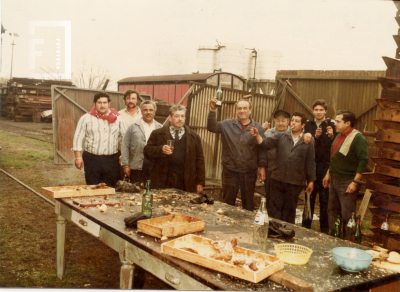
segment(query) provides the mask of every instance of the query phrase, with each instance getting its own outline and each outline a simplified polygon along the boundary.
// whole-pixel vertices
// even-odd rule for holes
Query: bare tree
[[[61,73],[62,73],[60,69],[58,70],[55,69],[47,65],[48,66],[43,66],[38,70],[40,75],[42,79],[49,80],[68,81],[72,81],[70,80],[62,79],[61,77]]]
[[[72,79],[74,84],[79,87],[83,88],[96,89],[101,89],[106,82],[107,79],[111,79],[109,71],[98,64],[94,63],[89,63],[84,59],[83,61],[76,65],[72,74]]]

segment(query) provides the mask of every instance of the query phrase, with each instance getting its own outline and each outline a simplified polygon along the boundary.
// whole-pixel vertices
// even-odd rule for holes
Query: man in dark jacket
[[[150,177],[152,188],[175,188],[190,192],[194,192],[201,193],[205,184],[205,165],[203,151],[200,136],[185,125],[185,120],[186,108],[181,105],[175,105],[170,108],[169,117],[170,124],[153,131],[144,149],[144,156],[153,162],[153,168]],[[174,148],[172,149],[167,144],[167,140],[175,140]]]
[[[278,133],[272,137],[262,139],[257,128],[250,128],[251,135],[255,137],[258,144],[265,149],[277,148],[275,165],[271,175],[271,188],[270,199],[268,203],[268,213],[271,217],[294,224],[296,215],[296,208],[299,195],[304,188],[304,180],[308,183],[306,191],[312,192],[315,178],[315,161],[314,144],[312,140],[309,144],[305,144],[302,135],[302,130],[306,122],[306,117],[301,113],[296,112],[292,114],[290,125],[292,132],[284,132]]]
[[[253,203],[255,184],[258,176],[261,181],[265,181],[266,151],[261,151],[253,137],[251,137],[249,127],[256,127],[264,138],[263,127],[250,118],[252,106],[249,100],[241,100],[236,105],[237,115],[237,119],[228,119],[223,121],[217,122],[216,113],[216,105],[217,99],[213,98],[210,102],[210,111],[208,115],[207,126],[207,130],[214,133],[221,134],[222,150],[223,182],[223,198],[224,202],[234,206],[237,194],[240,188],[242,203],[242,207],[247,210],[253,211]]]
[[[313,109],[314,119],[308,120],[304,129],[304,133],[310,133],[314,139],[315,143],[316,180],[314,184],[314,189],[310,196],[311,218],[313,217],[316,198],[319,193],[320,211],[320,231],[327,234],[329,230],[328,217],[328,211],[329,189],[324,188],[322,182],[323,178],[324,178],[329,167],[330,157],[330,149],[334,138],[336,134],[334,127],[334,121],[326,119],[327,105],[324,100],[316,100],[312,107]],[[308,220],[303,222],[302,226],[311,229],[312,220]],[[305,198],[307,204],[307,195]]]

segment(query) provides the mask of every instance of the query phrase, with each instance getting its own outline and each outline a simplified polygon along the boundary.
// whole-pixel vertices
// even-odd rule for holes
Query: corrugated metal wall
[[[356,127],[359,131],[363,130],[366,124],[369,131],[378,131],[372,120],[378,119],[380,109],[377,105],[375,99],[380,97],[382,88],[376,77],[385,77],[385,71],[320,71],[302,70],[300,71],[277,71],[277,79],[288,79],[284,76],[290,76],[289,80],[292,85],[291,89],[311,108],[316,99],[324,99],[328,104],[328,110],[327,117],[334,119],[337,111],[347,109],[355,113],[358,118]],[[285,99],[284,109],[291,113],[295,111],[299,111],[305,113],[310,119],[312,116],[293,96],[288,90]],[[374,138],[370,137],[366,137],[369,145],[369,156],[377,156],[378,147],[374,144]],[[375,164],[370,160],[370,168]]]
[[[195,84],[194,94],[189,97],[189,103],[188,107],[190,111],[189,121],[186,122],[193,130],[199,134],[202,140],[202,144],[205,158],[206,170],[206,178],[220,179],[222,170],[221,159],[221,143],[218,135],[207,131],[207,118],[209,111],[209,102],[215,95],[218,87],[197,83],[192,83]],[[253,94],[251,101],[253,105],[252,114],[252,118],[257,122],[261,124],[269,118],[276,104],[276,97],[269,95],[257,94]],[[223,88],[223,103],[221,109],[221,113],[216,114],[220,120],[235,118],[236,114],[235,103],[250,93],[245,91]]]
[[[52,94],[53,110],[53,124],[54,160],[55,164],[63,164],[67,163],[72,164],[74,163],[74,153],[70,150],[73,146],[73,138],[77,124],[81,116],[85,113],[83,109],[90,111],[94,105],[93,99],[98,90],[93,90],[73,87],[59,86],[53,85],[51,90]],[[122,98],[122,93],[110,91],[104,91],[109,94],[111,101],[111,107],[116,109],[118,111],[125,107],[125,104]],[[59,91],[63,92],[68,98],[59,93]],[[73,101],[82,107],[82,109],[72,102]]]

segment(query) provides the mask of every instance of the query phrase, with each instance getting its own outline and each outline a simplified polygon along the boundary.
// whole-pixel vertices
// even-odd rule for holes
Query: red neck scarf
[[[97,112],[95,107],[93,107],[90,113],[88,113],[99,118],[104,119],[102,120],[106,120],[110,123],[113,123],[117,120],[117,116],[121,115],[113,108],[110,109],[110,113],[107,115],[103,115]]]

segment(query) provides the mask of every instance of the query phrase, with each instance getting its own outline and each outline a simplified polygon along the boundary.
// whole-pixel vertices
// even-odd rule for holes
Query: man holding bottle
[[[255,184],[258,177],[261,181],[265,181],[265,168],[267,164],[266,153],[259,148],[256,142],[250,134],[250,127],[256,127],[264,139],[264,135],[262,126],[251,119],[252,103],[248,100],[242,100],[236,103],[237,119],[229,119],[218,122],[216,116],[216,107],[217,99],[214,97],[210,102],[210,111],[208,115],[207,126],[207,130],[217,134],[221,134],[222,150],[223,182],[223,202],[234,206],[237,194],[240,188],[243,209],[253,211],[253,203]]]

